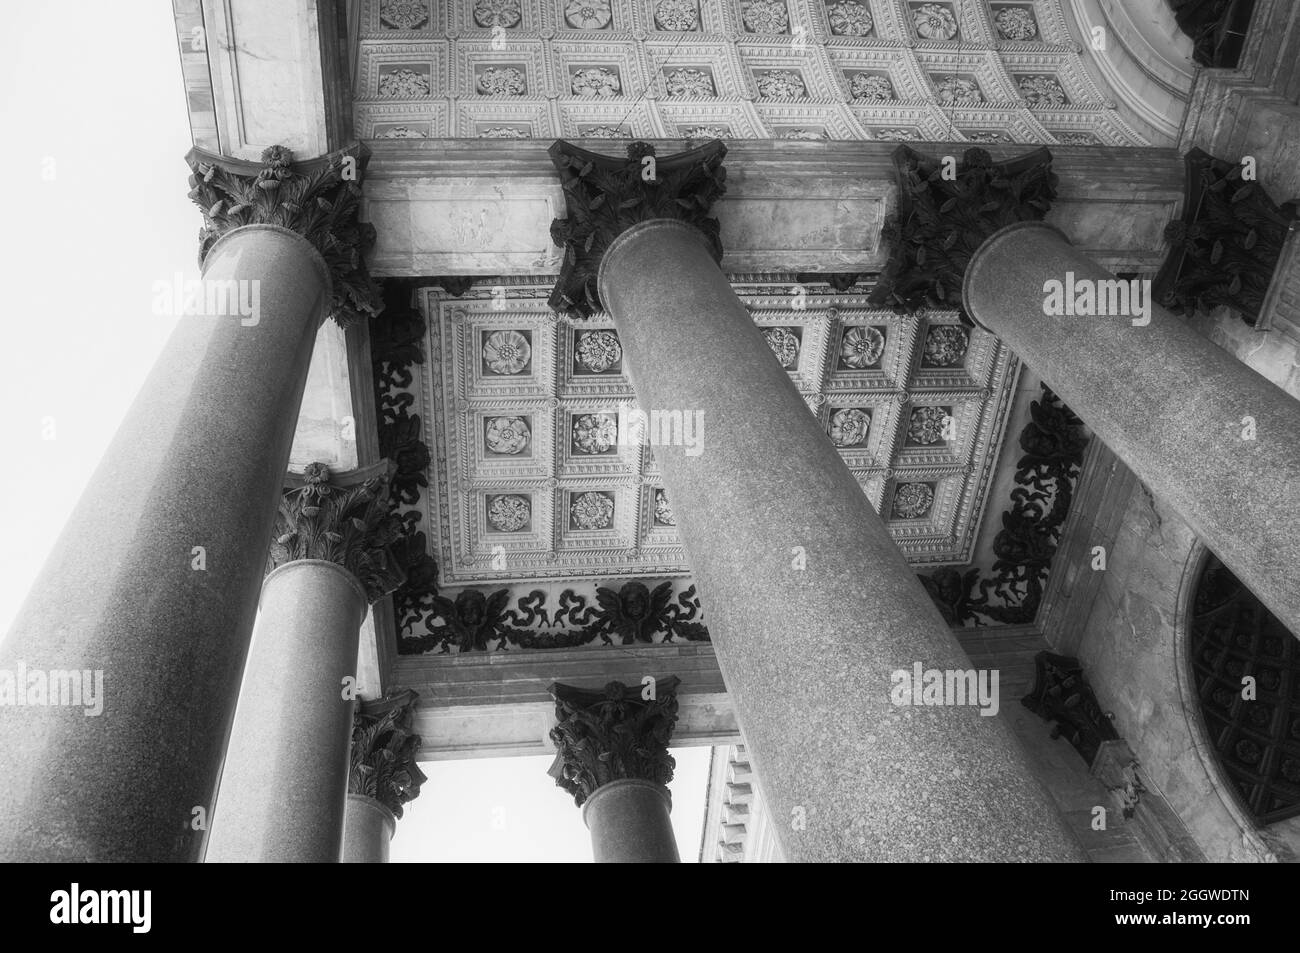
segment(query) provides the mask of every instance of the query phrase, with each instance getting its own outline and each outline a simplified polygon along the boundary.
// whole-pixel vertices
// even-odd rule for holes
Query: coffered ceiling
[[[1147,144],[1118,112],[1111,93],[1094,82],[1059,0],[618,0],[367,0],[361,6],[354,94],[357,134],[364,138],[696,138],[857,139],[1132,145]]]
[[[560,318],[546,306],[553,279],[539,278],[480,285],[459,298],[436,289],[422,290],[420,304],[428,324],[427,360],[411,385],[434,457],[429,489],[418,502],[444,586],[510,581],[681,576],[690,571],[651,443],[676,421],[640,421],[617,333],[605,315],[577,323]],[[865,291],[838,293],[823,285],[797,286],[786,276],[733,276],[733,285],[784,366],[911,563],[918,565],[970,563],[981,510],[1005,424],[1016,365],[1006,348],[984,330],[964,328],[952,312],[906,317],[868,308]],[[689,447],[707,421],[682,420],[681,438]]]

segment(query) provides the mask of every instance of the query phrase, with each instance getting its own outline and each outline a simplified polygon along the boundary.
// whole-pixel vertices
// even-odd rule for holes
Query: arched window
[[[1266,825],[1300,815],[1300,643],[1218,559],[1207,552],[1193,598],[1187,645],[1192,677],[1208,738],[1230,787],[1257,824]]]

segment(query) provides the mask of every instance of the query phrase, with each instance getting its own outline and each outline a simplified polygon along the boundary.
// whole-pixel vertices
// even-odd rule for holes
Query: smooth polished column
[[[286,563],[267,576],[218,796],[205,858],[206,862],[338,862],[347,784],[348,749],[354,702],[345,679],[355,676],[359,631],[367,606],[364,590],[348,571],[333,563],[319,560],[303,560]]]
[[[671,802],[668,786],[676,763],[667,750],[677,716],[676,675],[631,687],[617,681],[608,683],[602,691],[554,683],[549,690],[556,701],[556,725],[549,734],[557,753],[550,772],[557,784],[573,795],[591,834],[594,860],[598,863],[679,863],[680,859],[670,818]]]
[[[342,863],[389,863],[390,841],[395,833],[396,819],[391,811],[375,799],[362,795],[348,794],[345,807],[343,849],[341,859]]]
[[[210,248],[202,268],[205,285],[234,281],[259,290],[257,323],[236,314],[182,317],[98,467],[0,649],[0,670],[103,672],[103,714],[89,718],[76,706],[2,707],[0,719],[0,861],[180,861],[197,859],[234,709],[280,486],[286,468],[314,340],[329,298],[330,274],[312,243],[286,228],[249,224],[227,233]]]
[[[1159,499],[1167,503],[1292,632],[1300,634],[1300,403],[1162,307],[1151,302],[1149,324],[1134,325],[1132,316],[1050,316],[1044,313],[1048,281],[1073,282],[1080,288],[1116,278],[1076,249],[1057,228],[1038,223],[1023,223],[997,231],[978,249],[967,268],[963,292],[966,311],[1019,355]]]
[[[205,858],[209,862],[339,862],[354,708],[359,632],[369,603],[398,586],[403,579],[389,547],[401,526],[388,512],[388,481],[392,471],[386,462],[332,479],[325,464],[312,463],[282,499],[269,561],[274,567],[263,583],[261,602],[227,753]]]
[[[796,861],[1038,861],[1082,859],[1078,847],[1033,776],[1018,743],[1000,719],[982,716],[974,706],[902,706],[891,703],[892,672],[914,667],[969,670],[970,663],[855,480],[720,270],[696,228],[660,218],[632,226],[612,241],[599,266],[598,294],[615,321],[641,409],[703,412],[702,453],[671,445],[654,447],[701,594],[721,670],[787,859]]]
[[[381,698],[363,700],[358,707],[353,726],[347,803],[345,812],[342,861],[346,863],[387,863],[396,822],[403,814],[405,804],[417,797],[426,778],[417,763],[422,738],[412,730],[420,695],[412,689],[392,690]]]
[[[668,790],[663,785],[637,779],[620,779],[602,785],[587,799],[582,809],[583,818],[591,834],[595,863],[679,863],[680,859],[670,818],[671,800]]]

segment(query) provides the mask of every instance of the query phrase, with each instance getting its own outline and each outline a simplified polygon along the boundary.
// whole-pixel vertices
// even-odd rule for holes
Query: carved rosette
[[[654,682],[652,698],[646,698],[651,686],[627,686],[620,682],[609,682],[601,692],[556,683],[549,690],[556,703],[557,724],[549,734],[557,749],[556,758],[549,772],[559,786],[574,796],[576,805],[581,806],[600,786],[619,779],[639,779],[666,786],[672,779],[675,760],[667,753],[678,710],[676,694],[680,679],[672,675]]]
[[[204,223],[200,231],[200,264],[214,243],[224,234],[247,224],[271,224],[291,229],[309,240],[322,255],[332,278],[332,298],[328,315],[345,328],[378,313],[382,306],[380,290],[367,271],[362,254],[374,241],[374,227],[358,221],[362,179],[370,152],[359,142],[319,159],[295,164],[289,149],[276,145],[263,151],[260,165],[192,149],[185,158],[191,169],[189,198],[203,211]]]
[[[553,242],[565,250],[562,271],[548,302],[552,309],[582,320],[603,309],[595,284],[601,257],[619,234],[640,222],[662,218],[682,221],[701,230],[716,262],[722,254],[718,220],[708,214],[714,202],[725,192],[724,145],[718,141],[654,161],[653,176],[643,175],[651,167],[642,159],[655,156],[654,146],[643,142],[630,143],[625,160],[593,153],[560,140],[548,152],[559,173],[566,197],[568,217],[554,220],[550,231]]]
[[[1052,153],[1043,147],[1020,157],[995,163],[988,152],[980,148],[967,148],[953,178],[946,178],[940,159],[926,157],[903,145],[893,155],[900,188],[898,211],[886,225],[883,235],[892,248],[889,261],[869,300],[875,306],[891,306],[897,311],[912,313],[922,309],[960,308],[965,269],[975,251],[994,231],[1017,222],[1042,220],[1056,196],[1057,177],[1052,170]]]
[[[369,603],[397,589],[406,579],[393,547],[403,534],[401,519],[389,513],[388,496],[394,465],[385,462],[353,473],[334,481],[326,464],[310,463],[301,477],[290,474],[292,486],[283,492],[275,526],[275,535],[268,554],[267,572],[292,561],[308,559],[331,561],[352,573],[365,589]]]
[[[413,732],[415,714],[419,696],[413,689],[394,690],[380,699],[361,700],[353,720],[348,793],[369,797],[381,803],[400,819],[403,813],[403,805],[417,797],[426,778],[417,765],[421,737]]]

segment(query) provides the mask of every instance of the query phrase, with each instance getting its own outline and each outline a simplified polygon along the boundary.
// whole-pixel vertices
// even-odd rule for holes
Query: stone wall
[[[1095,509],[1074,512],[1061,555],[1072,555],[1071,566],[1057,566],[1057,580],[1073,579],[1067,592],[1059,580],[1052,588],[1042,614],[1045,638],[1059,651],[1080,658],[1103,710],[1113,713],[1116,728],[1139,756],[1144,784],[1165,799],[1210,862],[1295,860],[1300,848],[1300,824],[1285,822],[1261,832],[1235,801],[1222,780],[1188,688],[1185,653],[1186,623],[1184,616],[1204,551],[1189,527],[1142,486],[1103,448],[1095,448],[1085,469],[1079,501],[1100,500]],[[1091,561],[1079,563],[1096,545],[1106,548],[1106,569],[1093,571]],[[1072,616],[1078,621],[1073,627],[1052,622]]]

